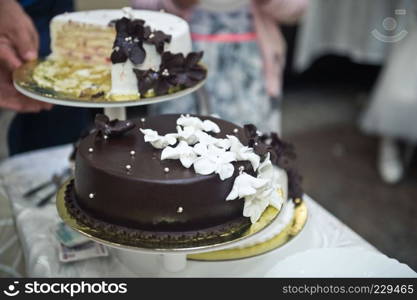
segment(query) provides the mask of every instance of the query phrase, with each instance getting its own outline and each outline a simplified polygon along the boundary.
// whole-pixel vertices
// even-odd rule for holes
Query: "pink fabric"
[[[231,43],[242,42],[253,41],[257,39],[257,35],[253,32],[248,32],[250,33],[234,34],[205,34],[191,33],[192,40],[195,41],[218,42],[223,43]]]
[[[270,96],[280,96],[282,93],[282,74],[285,64],[286,43],[278,26],[277,23],[292,23],[296,22],[306,9],[308,0],[270,0],[261,5],[257,0],[252,0],[251,7],[254,19],[254,23],[259,45],[262,54],[264,71],[267,91]],[[172,0],[132,0],[132,6],[135,8],[158,10],[162,9],[187,19],[192,10],[182,10],[178,8]]]

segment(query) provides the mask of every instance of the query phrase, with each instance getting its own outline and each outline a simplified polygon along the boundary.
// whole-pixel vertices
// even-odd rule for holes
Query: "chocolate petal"
[[[140,19],[133,19],[135,20],[131,20],[129,24],[127,33],[131,36],[134,37],[139,38],[143,38],[144,36],[144,27],[145,21],[144,21]]]
[[[277,156],[280,157],[284,156],[291,160],[295,159],[296,157],[295,151],[293,145],[284,141],[280,139],[276,133],[271,133],[271,145],[277,153]]]
[[[187,72],[188,76],[194,80],[199,81],[200,81],[206,78],[207,74],[207,71],[204,69],[199,67],[195,67],[193,68]]]
[[[171,35],[168,35],[161,31],[156,31],[154,32],[153,33],[153,37],[147,40],[148,43],[155,45],[156,49],[159,54],[161,54],[165,51],[164,50],[165,43],[169,43],[171,40]]]
[[[126,34],[128,30],[130,22],[131,22],[129,18],[123,17],[115,22],[115,26],[117,33],[124,33]]]
[[[137,42],[139,43],[132,43],[132,45],[129,50],[129,58],[132,62],[132,63],[136,65],[141,64],[143,63],[146,57],[146,51],[145,51],[141,42]]]
[[[95,118],[95,125],[97,132],[103,136],[105,135],[110,136],[115,136],[120,135],[134,128],[135,126],[136,125],[132,122],[126,121],[120,121],[116,119],[111,121],[109,119],[106,115],[101,114],[97,114]]]
[[[151,70],[144,71],[136,69],[134,69],[134,71],[138,80],[138,87],[139,91],[143,96],[150,89],[154,87],[158,79],[159,78],[157,73]]]
[[[123,51],[119,49],[118,51],[114,50],[113,51],[110,58],[113,64],[126,62],[127,58],[128,58],[124,51]]]
[[[290,168],[292,169],[287,170],[288,182],[288,197],[289,199],[293,199],[302,198],[303,194],[302,183],[302,177],[295,168]]]
[[[175,80],[174,78],[175,85],[185,85],[188,80],[188,77],[186,73],[184,72],[180,73],[175,74]]]
[[[103,126],[109,123],[110,120],[109,119],[106,115],[102,114],[96,114],[95,118],[95,122],[94,120],[96,126]]]
[[[251,124],[248,124],[244,125],[244,133],[246,137],[247,138],[249,139],[254,138],[258,136],[257,131],[257,127],[255,125]]]
[[[145,40],[148,40],[151,33],[152,32],[150,27],[149,26],[145,26],[144,29],[144,36]]]
[[[117,120],[112,120],[109,125],[109,133],[108,131],[109,136],[118,136],[123,134],[129,131],[135,127],[136,126],[133,122],[129,121],[120,121],[116,119]]]
[[[199,51],[201,52],[193,52],[189,53],[185,59],[185,66],[186,68],[190,68],[198,64],[201,60],[203,56],[203,51]]]
[[[179,53],[177,54],[173,54],[170,52],[164,52],[162,55],[160,68],[161,70],[168,69],[170,73],[171,73],[177,69],[183,69],[185,59],[184,58],[183,54]]]
[[[168,81],[165,80],[161,78],[156,84],[155,87],[155,94],[158,95],[166,95],[168,93],[169,89],[171,86]]]

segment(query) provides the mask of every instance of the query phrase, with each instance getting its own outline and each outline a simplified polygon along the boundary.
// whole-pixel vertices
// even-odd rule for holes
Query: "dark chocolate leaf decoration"
[[[120,19],[115,21],[115,27],[118,34],[121,34],[128,35],[128,31],[129,23],[131,22],[129,18],[124,17]]]
[[[178,54],[174,54],[170,52],[164,52],[161,57],[161,59],[160,70],[164,70],[166,69],[171,73],[175,73],[183,70],[184,68],[185,60],[183,54],[179,53]]]
[[[182,53],[175,54],[168,52],[163,52],[161,56],[161,62],[158,71],[152,70],[143,70],[135,69],[134,71],[138,80],[138,85],[139,91],[142,95],[147,93],[152,88],[157,96],[167,94],[171,88],[175,87],[186,88],[191,87],[198,83],[206,77],[206,70],[198,64],[203,54],[202,52],[195,53],[191,53],[185,57]]]
[[[145,36],[145,21],[144,21],[140,19],[136,19],[132,20],[129,20],[129,22],[127,25],[126,31],[127,35],[133,37],[131,38],[136,38],[141,40],[142,41],[144,40]]]
[[[264,158],[267,153],[271,153],[271,157],[273,154],[273,150],[269,144],[268,144],[263,140],[261,138],[258,133],[257,127],[255,125],[251,124],[246,124],[248,125],[244,125],[243,131],[248,141],[248,146],[254,149],[254,152],[260,156],[262,158]]]
[[[119,46],[116,46],[113,50],[113,51],[110,58],[113,64],[126,62],[128,58],[128,57],[124,51],[121,51]]]
[[[185,68],[190,69],[197,65],[201,60],[203,56],[203,52],[201,51],[199,52],[192,52],[188,54],[185,60]]]
[[[173,54],[170,52],[165,52],[162,56],[160,68],[160,72],[164,72],[166,69],[171,76],[169,79],[169,83],[175,86],[179,86],[182,88],[187,88],[191,87],[195,85],[206,77],[206,71],[199,63],[202,57],[203,52],[192,52],[187,55],[187,57],[180,53],[178,54]]]
[[[257,128],[255,125],[251,124],[247,124],[245,125],[244,126],[244,132],[245,136],[248,140],[249,141],[248,145],[249,147],[253,147],[255,142],[257,142],[259,139],[260,138],[257,133]]]
[[[171,42],[172,36],[170,35],[168,35],[161,31],[155,31],[147,35],[147,39],[146,42],[154,45],[158,53],[161,54],[164,52],[164,47],[166,42],[167,43]]]
[[[117,119],[109,121],[111,120],[106,115],[102,114],[97,114],[95,118],[95,127],[97,131],[101,136],[105,136],[112,137],[121,135],[129,131],[135,127],[134,123],[130,121],[120,121]]]
[[[302,198],[303,194],[302,183],[302,177],[295,168],[290,168],[292,169],[287,170],[288,182],[288,197],[289,199],[293,199]]]
[[[161,57],[161,62],[159,70],[156,75],[153,76],[157,79],[153,83],[153,88],[156,95],[164,95],[168,93],[170,88],[178,85],[176,73],[178,70],[182,70],[184,63],[184,56],[181,54],[173,54],[170,52],[164,52]]]
[[[255,152],[263,158],[268,151],[271,156],[271,160],[273,164],[278,166],[287,172],[288,180],[289,198],[292,199],[301,198],[303,194],[302,183],[302,179],[295,166],[295,162],[296,156],[293,145],[280,139],[277,133],[266,134],[259,136],[257,129],[253,124],[244,125],[244,134],[248,141],[248,146],[253,148]]]
[[[277,165],[278,165],[285,169],[286,166],[291,164],[291,160],[292,161],[296,159],[296,155],[295,150],[293,145],[284,141],[278,137],[277,133],[271,133],[270,137],[271,139],[270,145],[275,151],[277,158],[277,162],[276,160]]]
[[[168,94],[169,90],[169,88],[173,86],[168,79],[162,79],[162,78],[156,82],[154,90],[156,95],[163,95]]]
[[[134,73],[135,73],[138,80],[138,88],[141,95],[145,95],[147,91],[155,87],[157,81],[158,81],[159,77],[159,73],[155,71],[151,70],[147,70],[145,71],[137,69],[133,69]]]
[[[113,45],[113,51],[111,55],[111,59],[112,63],[120,63],[124,62],[128,59],[132,61],[132,63],[137,64],[142,64],[146,57],[146,53],[143,47],[143,42],[145,39],[145,34],[151,30],[144,27],[145,21],[137,19],[133,20],[124,17],[116,21],[115,25],[116,31],[116,38]]]
[[[206,71],[199,63],[203,55],[203,52],[190,52],[185,59],[184,69],[182,71],[182,75],[180,78],[179,84],[187,88],[189,88],[195,85],[200,81],[206,77],[207,73]]]
[[[142,42],[132,42],[132,46],[128,55],[129,59],[136,65],[141,64],[144,62],[146,55],[146,53],[143,47],[143,46]]]

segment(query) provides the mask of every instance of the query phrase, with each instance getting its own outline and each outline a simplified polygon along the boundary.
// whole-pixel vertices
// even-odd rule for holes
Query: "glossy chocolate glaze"
[[[196,174],[193,168],[185,169],[178,160],[160,160],[161,151],[144,142],[144,138],[139,128],[156,130],[161,135],[176,132],[176,121],[180,115],[163,115],[147,118],[144,123],[140,120],[131,120],[136,124],[135,128],[119,137],[111,137],[105,139],[95,133],[88,136],[80,142],[76,158],[75,181],[75,188],[77,200],[80,207],[97,218],[120,225],[136,228],[159,231],[163,230],[178,231],[201,229],[217,225],[238,218],[242,218],[244,201],[240,199],[229,201],[225,200],[232,188],[235,177],[239,174],[238,167],[243,165],[248,173],[255,174],[248,162],[235,163],[235,172],[232,177],[222,181],[217,174],[203,175]],[[221,128],[221,132],[214,136],[222,139],[227,135],[235,135],[241,140],[243,144],[247,144],[242,128],[228,122],[214,118],[197,116],[203,119],[209,119],[215,122]],[[135,155],[131,156],[131,151],[135,151]],[[169,168],[169,172],[165,172],[164,168]],[[233,132],[238,127],[238,133]],[[127,165],[131,166],[128,171]]]

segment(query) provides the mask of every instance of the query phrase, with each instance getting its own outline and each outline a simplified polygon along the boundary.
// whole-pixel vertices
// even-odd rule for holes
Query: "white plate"
[[[206,80],[206,78],[193,87],[185,89],[166,95],[122,101],[110,101],[103,97],[99,97],[92,100],[85,97],[80,97],[67,93],[56,91],[52,88],[46,88],[39,85],[33,78],[33,74],[36,67],[43,62],[43,58],[26,63],[13,72],[13,84],[18,91],[28,97],[45,102],[57,105],[71,106],[76,107],[99,108],[117,108],[133,106],[147,105],[166,101],[175,100],[194,92],[203,86]]]
[[[196,91],[204,85],[205,80],[190,88],[186,89],[170,94],[135,100],[127,101],[113,101],[99,102],[67,99],[63,98],[55,97],[49,97],[36,92],[36,91],[28,89],[23,86],[19,85],[15,82],[14,83],[15,88],[21,93],[28,97],[38,100],[56,105],[60,105],[76,107],[95,108],[104,108],[125,107],[147,105],[178,99],[192,93]]]
[[[312,278],[321,277],[407,277],[417,278],[417,273],[413,271],[410,267],[380,253],[358,248],[346,249],[348,248],[322,248],[320,249],[313,249],[298,253],[286,258],[274,266],[266,275],[266,277],[308,277]]]

